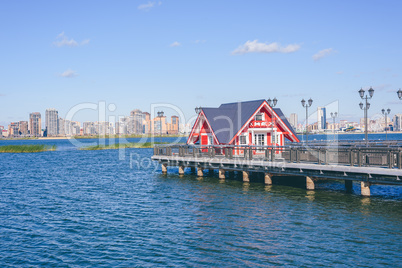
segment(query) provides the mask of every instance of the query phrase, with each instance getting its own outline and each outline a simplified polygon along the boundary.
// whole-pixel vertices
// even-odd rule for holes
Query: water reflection
[[[266,192],[270,192],[272,189],[272,185],[266,185],[265,184],[264,189]]]
[[[306,193],[306,197],[308,200],[313,201],[315,200],[315,196],[316,192],[313,190],[307,190]]]
[[[244,192],[248,192],[250,187],[250,183],[248,182],[243,182],[242,189]]]

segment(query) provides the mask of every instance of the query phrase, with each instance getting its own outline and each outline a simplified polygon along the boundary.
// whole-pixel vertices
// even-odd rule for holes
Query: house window
[[[209,143],[207,144],[212,145],[214,144],[213,136],[209,136],[208,139]]]
[[[260,146],[264,146],[265,144],[265,135],[263,134],[256,134],[255,137],[255,145]]]
[[[259,113],[261,114],[257,114],[255,117],[255,120],[258,121],[263,121],[264,120],[263,117],[263,113]]]
[[[247,144],[246,137],[247,136],[241,136],[239,137],[240,139],[240,145],[246,145]]]

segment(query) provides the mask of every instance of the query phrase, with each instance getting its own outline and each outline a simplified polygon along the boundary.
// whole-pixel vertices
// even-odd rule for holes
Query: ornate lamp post
[[[158,111],[157,114],[160,119],[160,141],[162,144],[162,122],[161,120],[164,114],[164,112],[162,111]]]
[[[402,91],[400,88],[397,92],[398,97],[401,101],[402,99]]]
[[[333,132],[335,136],[335,118],[337,117],[338,113],[337,112],[333,113],[331,111],[330,115],[333,120]]]
[[[365,128],[365,133],[366,147],[368,147],[368,110],[370,106],[370,102],[369,104],[367,100],[372,98],[374,93],[374,90],[371,86],[370,89],[368,91],[369,94],[368,95],[366,94],[365,96],[365,92],[362,88],[358,91],[361,98],[365,100],[365,107],[362,101],[359,105],[362,110],[364,110]]]
[[[382,109],[383,116],[384,114],[385,116],[385,125],[386,139],[387,141],[387,129],[388,125],[387,122],[387,115],[391,114],[390,113],[391,109],[388,108],[386,112],[385,109]]]
[[[273,140],[274,142],[273,135],[273,129],[274,125],[273,120],[273,113],[271,113],[271,146],[273,146]],[[271,108],[274,108],[276,105],[278,101],[275,97],[272,101],[269,97],[269,99],[267,101],[270,107],[271,105]]]
[[[303,98],[301,102],[302,106],[306,108],[306,144],[308,144],[308,108],[312,106],[313,100],[311,98],[308,100],[308,104],[306,104],[306,102]]]

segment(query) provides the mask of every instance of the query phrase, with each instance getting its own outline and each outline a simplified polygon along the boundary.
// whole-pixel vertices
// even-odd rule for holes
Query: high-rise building
[[[30,113],[29,120],[29,131],[32,136],[41,136],[41,114],[38,112],[33,112],[35,113]]]
[[[179,117],[177,116],[171,116],[171,122],[172,123],[168,124],[168,134],[178,134],[179,132]]]
[[[58,117],[58,111],[55,109],[51,108],[46,110],[46,124],[45,124],[47,132],[47,136],[57,136],[58,134],[58,122],[59,124]]]
[[[94,122],[84,122],[83,125],[83,134],[86,135],[96,135],[96,131],[95,127]]]
[[[151,123],[150,125],[151,118],[150,113],[146,112],[143,112],[143,133],[147,134],[151,133]]]
[[[324,107],[318,107],[317,110],[317,126],[318,130],[325,130],[327,125],[326,118],[326,108]]]
[[[22,135],[27,135],[29,133],[28,130],[28,121],[20,121],[19,124],[19,134]]]
[[[402,114],[395,114],[393,119],[394,127],[394,131],[402,131]]]
[[[294,129],[296,129],[298,124],[298,115],[295,113],[291,113],[290,116],[290,121],[289,121],[291,125]]]
[[[60,117],[58,119],[58,134],[62,136],[65,136],[66,135],[66,131],[68,127],[67,122],[68,121]]]
[[[11,137],[15,137],[19,136],[19,122],[11,122],[9,126],[8,127],[8,136]]]
[[[142,134],[143,132],[143,114],[141,110],[137,109],[136,109],[130,112],[130,118],[128,126],[128,130],[129,134]]]

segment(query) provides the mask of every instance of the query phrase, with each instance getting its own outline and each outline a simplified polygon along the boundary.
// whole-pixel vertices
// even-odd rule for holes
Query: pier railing
[[[343,145],[345,146],[305,146],[301,145],[283,146],[249,146],[245,145],[237,146],[213,145],[204,146],[192,145],[158,145],[154,147],[154,155],[173,157],[194,158],[218,158],[236,161],[239,160],[283,161],[293,163],[308,163],[320,165],[339,165],[365,167],[377,167],[393,169],[402,169],[402,148],[399,146],[376,146],[364,147]]]

